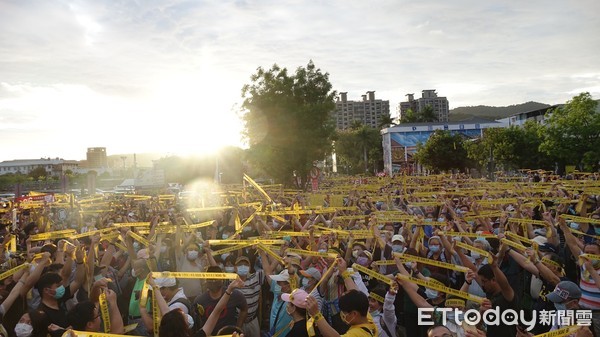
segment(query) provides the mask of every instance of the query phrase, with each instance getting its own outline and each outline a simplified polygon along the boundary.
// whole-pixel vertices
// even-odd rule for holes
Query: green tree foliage
[[[540,132],[544,139],[539,149],[548,155],[556,158],[561,165],[576,165],[581,169],[588,171],[598,169],[600,158],[600,112],[597,111],[598,102],[593,100],[589,93],[582,93],[567,102],[564,106],[552,110],[547,122],[546,127]]]
[[[417,150],[415,157],[419,163],[429,169],[436,171],[448,171],[454,169],[465,169],[473,166],[467,155],[467,151],[464,146],[464,139],[462,135],[458,134],[453,135],[448,131],[436,130],[430,137],[426,143],[417,145]]]
[[[335,148],[339,171],[350,174],[364,174],[372,171],[371,169],[376,170],[380,169],[383,155],[382,142],[382,138],[378,130],[367,126],[361,125],[361,127],[340,131],[339,130],[336,136]]]
[[[306,67],[299,67],[294,74],[289,74],[287,69],[274,65],[269,71],[259,67],[257,72],[251,76],[251,83],[244,86],[242,91],[245,128],[244,135],[249,144],[248,159],[252,164],[262,169],[278,182],[290,185],[294,171],[300,176],[304,185],[314,161],[323,159],[331,150],[332,139],[335,129],[331,115],[335,105],[334,100],[336,93],[332,89],[328,73],[323,73],[310,61]]]
[[[495,169],[510,170],[522,168],[536,168],[553,169],[553,160],[538,150],[542,140],[539,136],[541,126],[534,121],[527,121],[523,127],[513,126],[509,128],[496,128],[486,129],[482,138],[478,140],[465,143],[468,154],[468,157],[473,160],[482,167],[487,167],[493,158]]]
[[[29,172],[28,176],[33,178],[36,179],[45,179],[48,175],[48,173],[44,167],[36,167],[36,168]]]
[[[431,105],[427,105],[420,111],[416,112],[409,108],[402,116],[400,123],[429,123],[438,121],[438,117],[435,113],[433,108]]]
[[[387,128],[391,126],[395,126],[396,124],[393,119],[390,115],[384,115],[380,117],[378,121],[378,126],[380,129]]]

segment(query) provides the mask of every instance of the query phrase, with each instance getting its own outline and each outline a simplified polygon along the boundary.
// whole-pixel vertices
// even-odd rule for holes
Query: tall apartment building
[[[86,168],[106,168],[108,167],[106,151],[106,147],[95,147],[87,149],[86,158]]]
[[[349,129],[354,121],[359,121],[364,125],[370,126],[377,129],[380,126],[378,125],[383,116],[390,116],[389,105],[389,100],[375,99],[375,91],[369,91],[364,95],[362,95],[362,101],[347,101],[347,92],[341,92],[336,101],[336,105],[334,113],[334,117],[336,122],[336,128],[339,130]]]
[[[438,97],[435,89],[430,90],[422,90],[422,97],[418,99],[414,99],[414,94],[407,94],[407,101],[399,103],[397,110],[400,120],[402,119],[403,114],[405,114],[408,109],[412,109],[415,113],[420,111],[428,105],[432,107],[434,112],[438,117],[438,122],[447,122],[449,117],[449,104],[446,97]]]

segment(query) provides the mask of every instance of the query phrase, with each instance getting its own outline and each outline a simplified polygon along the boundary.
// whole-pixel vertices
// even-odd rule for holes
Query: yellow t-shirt
[[[356,325],[351,326],[350,329],[341,337],[377,337],[378,335],[377,328],[375,324],[370,320],[370,322],[368,323]]]

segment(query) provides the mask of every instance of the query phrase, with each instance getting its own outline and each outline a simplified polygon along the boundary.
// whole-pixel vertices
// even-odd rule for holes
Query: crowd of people
[[[1,336],[62,336],[72,331],[149,336],[196,336],[243,335],[247,337],[349,336],[354,337],[426,336],[431,337],[523,337],[555,332],[552,336],[600,336],[600,179],[584,175],[570,179],[541,179],[518,182],[494,182],[455,176],[400,177],[333,181],[326,184],[328,190],[310,195],[282,190],[260,193],[250,186],[236,192],[211,194],[210,204],[164,196],[111,196],[82,198],[64,204],[15,202],[2,214],[0,296]],[[469,319],[469,313],[483,316],[497,309],[497,321]],[[509,310],[518,317],[504,317]]]

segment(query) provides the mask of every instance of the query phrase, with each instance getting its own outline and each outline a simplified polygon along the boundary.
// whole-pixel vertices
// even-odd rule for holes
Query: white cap
[[[149,252],[147,248],[142,248],[144,249],[140,249],[137,253],[137,258],[140,259],[149,259],[150,255],[149,256]]]
[[[157,278],[155,281],[156,285],[160,288],[165,287],[172,287],[176,285],[176,279],[174,278]]]
[[[397,234],[392,237],[392,242],[399,241],[403,243],[405,243],[405,241],[404,237],[400,234]]]
[[[288,282],[290,277],[287,269],[284,269],[283,271],[276,275],[270,275],[270,278],[275,281],[278,282],[282,281],[284,282]]]
[[[546,237],[541,236],[537,236],[532,239],[531,240],[535,242],[540,246],[544,244],[548,241]]]

